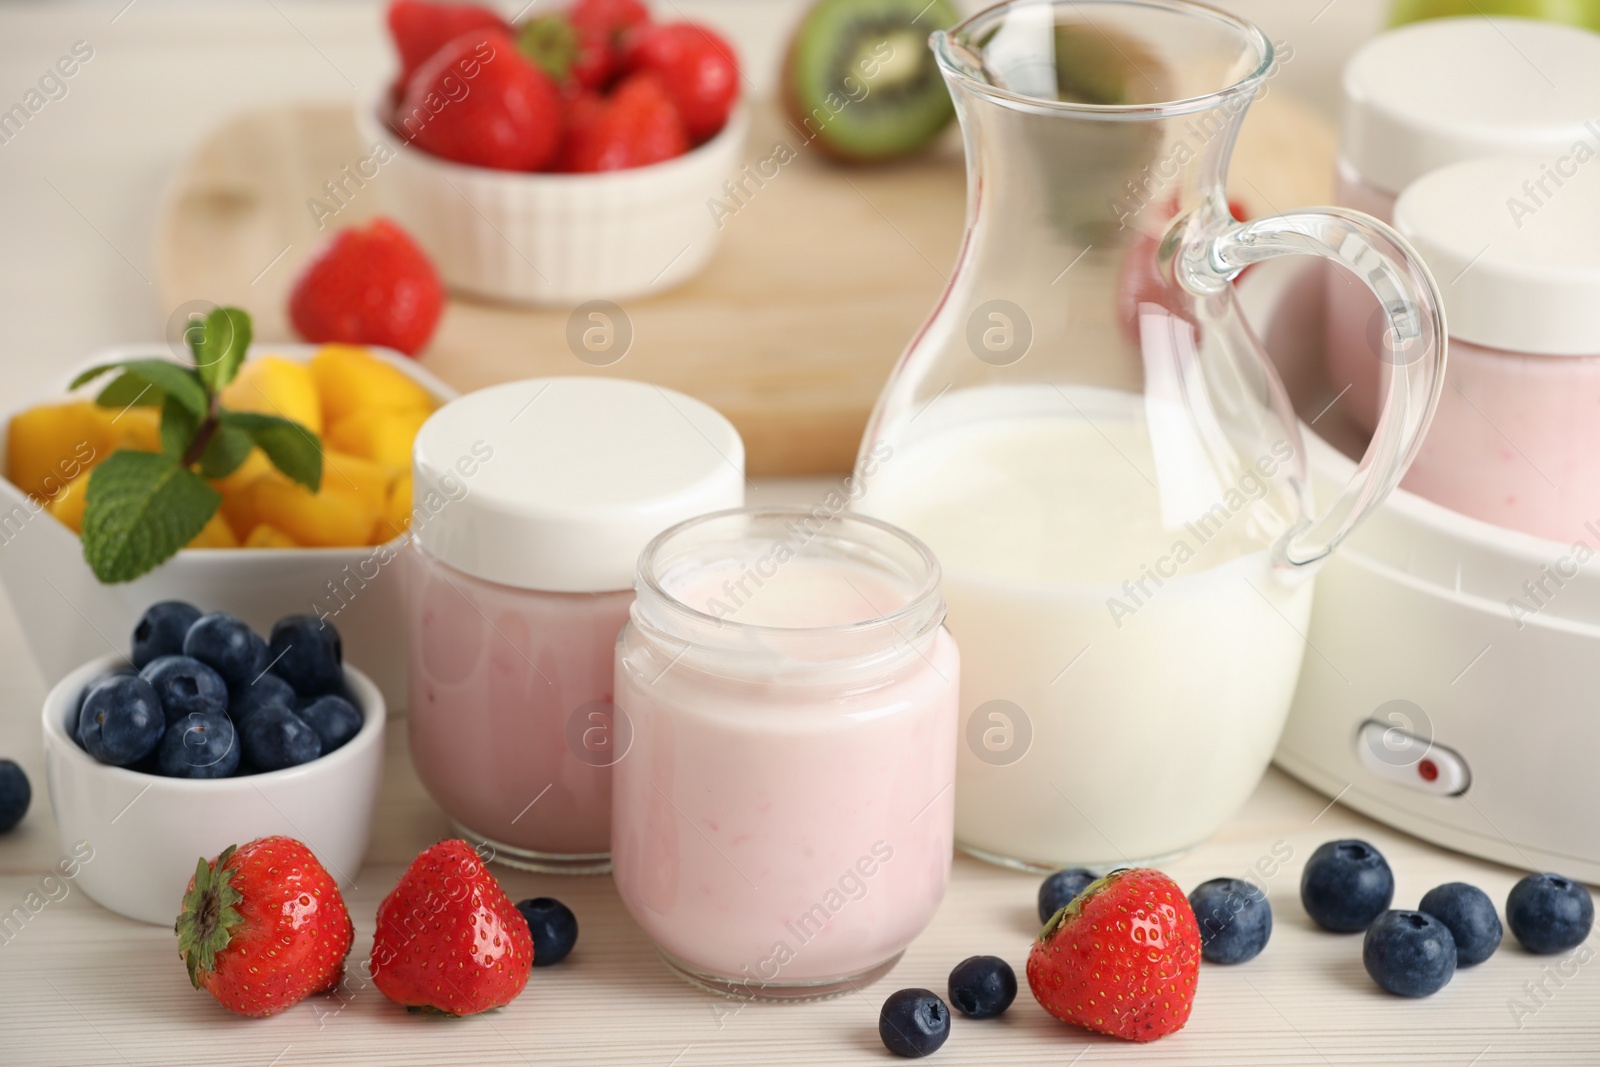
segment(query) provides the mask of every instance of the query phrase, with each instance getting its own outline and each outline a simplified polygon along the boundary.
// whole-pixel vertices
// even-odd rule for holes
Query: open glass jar
[[[922,543],[882,521],[815,510],[744,509],[688,520],[657,537],[640,556],[635,602],[615,655],[618,729],[631,731],[631,749],[614,768],[612,841],[615,879],[624,903],[674,969],[694,984],[739,998],[800,999],[831,995],[884,974],[935,914],[948,880],[952,853],[958,678],[957,648],[945,629],[938,565]]]

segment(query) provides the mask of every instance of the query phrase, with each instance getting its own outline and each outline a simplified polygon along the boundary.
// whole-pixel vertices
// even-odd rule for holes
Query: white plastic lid
[[[1433,274],[1443,296],[1450,336],[1476,344],[1510,351],[1552,355],[1600,356],[1600,157],[1581,163],[1523,156],[1499,156],[1465,161],[1429,173],[1408,186],[1396,202],[1394,226],[1412,242]]]
[[[1578,140],[1600,149],[1600,34],[1574,27],[1529,19],[1472,16],[1422,21],[1379,35],[1357,51],[1344,68],[1341,154],[1365,179],[1393,194],[1423,174],[1444,165],[1484,155],[1512,153],[1554,156],[1570,152]]]
[[[704,403],[671,390],[629,380],[592,377],[560,377],[513,382],[470,393],[442,406],[422,426],[414,445],[413,524],[418,543],[434,557],[476,578],[515,587],[556,592],[597,592],[632,588],[638,556],[648,541],[669,526],[703,513],[743,505],[745,449],[729,420]]]

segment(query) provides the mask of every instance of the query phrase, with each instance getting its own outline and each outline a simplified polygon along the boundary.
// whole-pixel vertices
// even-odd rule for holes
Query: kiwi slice
[[[929,145],[954,117],[953,105],[927,41],[932,31],[952,27],[960,18],[950,0],[819,0],[804,16],[791,39],[781,77],[784,108],[799,133],[830,156],[851,161],[868,162],[899,158]]]

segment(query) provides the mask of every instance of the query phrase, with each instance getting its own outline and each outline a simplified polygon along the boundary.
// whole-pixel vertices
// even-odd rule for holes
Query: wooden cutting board
[[[954,137],[918,160],[880,168],[840,168],[804,152],[726,221],[722,244],[704,273],[675,291],[626,304],[635,337],[622,361],[600,370],[579,361],[566,343],[567,309],[534,309],[454,298],[423,361],[428,368],[462,392],[506,380],[556,374],[613,374],[653,381],[703,399],[728,415],[745,439],[751,475],[820,473],[849,470],[868,415],[890,369],[943,290],[962,234],[965,179],[958,141]],[[319,232],[307,202],[342,170],[370,155],[357,136],[351,105],[286,105],[239,116],[207,136],[170,182],[158,229],[157,264],[164,307],[200,300],[243,306],[253,314],[259,340],[292,340],[285,310],[287,292],[302,263],[334,228],[384,211],[382,171]],[[1336,140],[1329,126],[1303,105],[1278,91],[1254,105],[1237,145],[1230,192],[1255,215],[1328,201]],[[774,106],[757,104],[746,156],[753,162],[768,155],[786,130]]]

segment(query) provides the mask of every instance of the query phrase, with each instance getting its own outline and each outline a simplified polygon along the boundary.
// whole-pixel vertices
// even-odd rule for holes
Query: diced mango
[[[282,531],[268,523],[261,523],[253,529],[243,543],[244,548],[291,548],[298,547],[298,543]]]
[[[378,462],[325,447],[323,454],[322,488],[337,490],[361,496],[371,502],[374,512],[381,512],[386,504],[391,486],[400,475],[402,468]]]
[[[273,415],[295,421],[318,435],[322,433],[324,424],[318,386],[308,365],[269,355],[247,361],[232,382],[223,389],[220,398],[222,405],[229,410]]]
[[[309,363],[320,396],[324,425],[331,426],[350,415],[363,410],[399,411],[413,409],[428,411],[433,407],[432,398],[422,386],[361,347],[342,345],[324,345]]]
[[[220,511],[211,517],[203,528],[188,544],[187,548],[239,548],[239,540]]]
[[[409,469],[412,462],[412,447],[418,431],[431,413],[421,409],[390,411],[378,409],[362,409],[346,416],[330,426],[324,438],[327,446],[354,455],[402,469]]]
[[[259,477],[232,502],[225,501],[234,529],[248,528],[247,539],[261,523],[272,525],[300,545],[323,547],[366,545],[381,512],[381,504],[365,493],[340,488],[337,482],[325,481],[321,490],[315,494],[275,471]]]
[[[110,422],[110,413],[85,399],[57,404],[37,406],[14,415],[7,428],[6,476],[13,484],[42,501],[49,501],[83,470],[109,453],[116,444],[116,433]]]
[[[155,452],[161,451],[159,423],[160,419],[159,409],[150,407],[130,407],[125,410],[106,409],[112,429],[116,435],[115,448],[125,448],[138,451]]]
[[[412,474],[408,471],[396,479],[390,490],[382,515],[373,533],[373,544],[382,544],[408,531],[412,505]]]
[[[54,517],[76,533],[81,533],[83,516],[85,511],[87,486],[92,468],[85,468],[75,477],[70,480],[47,504],[47,510]]]
[[[272,463],[260,449],[253,449],[247,456],[245,460],[235,471],[223,478],[211,480],[211,485],[226,497],[235,493],[247,486],[257,478],[274,469]]]

